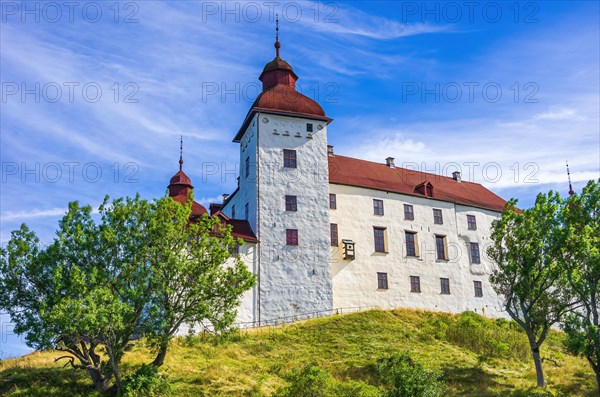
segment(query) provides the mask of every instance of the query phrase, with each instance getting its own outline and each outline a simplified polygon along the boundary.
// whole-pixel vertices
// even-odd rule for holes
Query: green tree
[[[586,357],[595,373],[599,391],[600,391],[600,183],[590,180],[580,195],[574,195],[570,197],[563,209],[563,217],[567,235],[564,254],[565,264],[568,270],[568,278],[573,291],[581,302],[581,308],[572,312],[568,320],[562,325],[567,335],[567,346],[571,352],[582,355]]]
[[[545,381],[540,353],[540,349],[553,325],[559,322],[576,304],[566,277],[566,270],[560,260],[565,238],[559,215],[562,201],[557,192],[537,195],[534,207],[521,211],[515,207],[517,201],[513,200],[508,202],[500,220],[494,222],[492,230],[492,244],[488,250],[488,255],[498,264],[490,278],[491,282],[496,292],[505,298],[504,305],[507,312],[526,332],[535,364],[538,387],[545,387]]]
[[[229,266],[225,265],[234,244],[239,242],[231,236],[231,229],[222,225],[217,218],[203,217],[190,223],[192,197],[184,206],[167,197],[151,203],[138,197],[109,201],[107,197],[99,210],[99,221],[95,221],[90,206],[81,207],[77,202],[69,204],[68,212],[60,222],[56,237],[50,245],[42,248],[36,235],[25,226],[13,232],[6,248],[0,252],[0,308],[9,313],[15,325],[15,333],[26,335],[27,345],[39,349],[55,349],[69,353],[58,359],[67,359],[72,366],[88,371],[96,390],[107,390],[114,376],[117,390],[121,387],[119,365],[127,346],[135,335],[147,336],[150,341],[167,342],[182,323],[209,320],[220,330],[234,321],[240,295],[254,284],[254,279],[237,256]],[[167,345],[158,343],[163,360]]]
[[[146,334],[152,346],[156,348],[157,354],[153,364],[157,366],[163,365],[169,342],[182,324],[196,324],[208,321],[216,331],[226,330],[235,320],[241,295],[255,285],[257,279],[247,268],[238,255],[232,255],[236,245],[244,244],[242,240],[234,238],[231,234],[231,226],[225,224],[217,217],[202,216],[190,222],[192,197],[191,193],[185,206],[167,197],[157,201],[152,227],[152,248],[151,263],[153,271],[153,288],[156,292],[152,296],[148,309],[150,325]]]
[[[141,242],[145,240],[146,229],[144,225],[150,214],[150,205],[137,197],[133,199],[116,200],[109,206],[106,199],[100,210],[101,221],[99,225],[93,220],[91,206],[82,207],[76,202],[69,204],[68,212],[60,222],[56,237],[50,245],[42,247],[36,235],[23,224],[19,230],[13,231],[6,249],[2,251],[0,263],[0,308],[8,312],[15,324],[15,332],[26,335],[27,345],[39,349],[56,349],[69,354],[58,359],[68,359],[73,367],[87,370],[97,390],[107,390],[114,375],[118,388],[120,383],[118,366],[125,349],[141,319],[145,302],[149,297],[150,270],[147,264],[147,252]]]

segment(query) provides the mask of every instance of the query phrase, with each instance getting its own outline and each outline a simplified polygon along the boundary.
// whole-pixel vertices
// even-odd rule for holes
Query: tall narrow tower
[[[253,104],[234,139],[240,146],[240,177],[238,189],[222,209],[229,217],[235,211],[235,217],[240,218],[241,211],[247,212],[249,222],[259,241],[258,267],[259,289],[256,305],[256,319],[263,322],[277,317],[331,309],[333,305],[332,276],[330,268],[330,233],[328,199],[329,188],[328,179],[327,127],[331,120],[317,102],[296,91],[295,85],[298,77],[291,66],[280,57],[279,31],[277,26],[275,58],[266,64],[259,78],[262,83],[262,91]]]

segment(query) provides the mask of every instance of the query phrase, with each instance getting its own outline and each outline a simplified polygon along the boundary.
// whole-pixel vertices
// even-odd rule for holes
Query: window
[[[420,285],[420,277],[418,276],[410,276],[410,282],[411,288],[410,292],[416,293],[420,293],[421,292]]]
[[[475,264],[479,264],[480,262],[480,256],[479,247],[478,243],[470,243],[470,248],[471,262]]]
[[[388,280],[387,273],[379,273],[378,271],[377,275],[378,289],[388,289]]]
[[[235,205],[232,205],[231,214],[232,214],[231,217],[233,219],[235,219],[235,214],[236,216],[235,209]]]
[[[289,245],[298,245],[298,230],[296,229],[286,229],[286,244]]]
[[[250,160],[248,156],[245,161],[245,177],[248,178],[250,174]]]
[[[482,281],[474,281],[474,287],[475,297],[483,297]]]
[[[297,151],[293,150],[284,149],[283,151],[284,159],[284,167],[289,168],[297,168],[297,157],[296,152]]]
[[[374,235],[375,251],[378,252],[386,252],[385,241],[385,228],[374,227]]]
[[[469,230],[475,230],[477,229],[476,220],[475,216],[473,215],[467,215],[467,219],[468,227]]]
[[[437,259],[440,260],[446,260],[447,258],[446,251],[446,236],[436,235],[435,237],[436,245],[436,249]]]
[[[333,224],[330,224],[330,230],[331,246],[338,246],[338,226],[339,225],[331,223]]]
[[[449,279],[447,278],[440,278],[441,286],[441,294],[450,294],[450,286]]]
[[[433,209],[434,220],[434,224],[443,224],[443,220],[442,211],[441,209]]]
[[[285,205],[286,211],[290,211],[295,212],[297,211],[297,196],[286,195],[285,198]]]
[[[404,204],[404,219],[407,220],[414,220],[414,214],[413,207],[412,205]]]
[[[245,219],[248,220],[249,216],[249,203],[246,203],[245,206]]]
[[[309,132],[313,132],[313,124],[311,123],[307,123],[306,126],[306,131]]]
[[[417,233],[405,231],[406,246],[406,250],[407,256],[417,256],[416,249],[416,234]]]
[[[329,208],[332,209],[336,209],[337,207],[337,203],[336,194],[329,194]]]
[[[383,200],[373,199],[374,215],[384,215]]]

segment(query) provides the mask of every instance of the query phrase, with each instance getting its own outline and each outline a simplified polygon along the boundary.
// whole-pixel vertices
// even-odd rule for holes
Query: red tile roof
[[[230,218],[226,215],[220,211],[218,211],[213,215],[221,218],[225,224],[232,226],[232,235],[235,237],[240,238],[247,242],[259,242],[252,230],[247,220],[235,219]]]
[[[429,197],[422,193],[423,189],[417,187],[425,182],[432,183],[432,198],[445,201],[497,211],[502,211],[506,201],[480,184],[465,181],[457,182],[452,178],[398,167],[393,168],[383,164],[337,155],[329,156],[329,182],[333,184],[347,185],[403,194],[418,197]]]
[[[205,207],[195,201],[192,204],[192,209],[191,217],[192,219],[200,216],[208,212]],[[187,192],[184,194],[180,194],[175,196],[171,196],[172,199],[182,204],[185,204],[187,200]]]

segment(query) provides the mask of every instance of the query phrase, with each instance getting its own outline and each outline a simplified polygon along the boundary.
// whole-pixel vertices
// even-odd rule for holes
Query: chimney
[[[389,157],[387,158],[386,159],[386,165],[391,168],[395,168],[394,159],[393,157]]]
[[[223,202],[225,202],[230,195],[231,194],[224,193],[223,196]]]
[[[333,156],[334,154],[334,146],[332,145],[327,145],[327,153],[329,156]]]
[[[460,182],[461,182],[461,173],[460,171],[456,171],[452,173],[452,177],[455,181]]]

